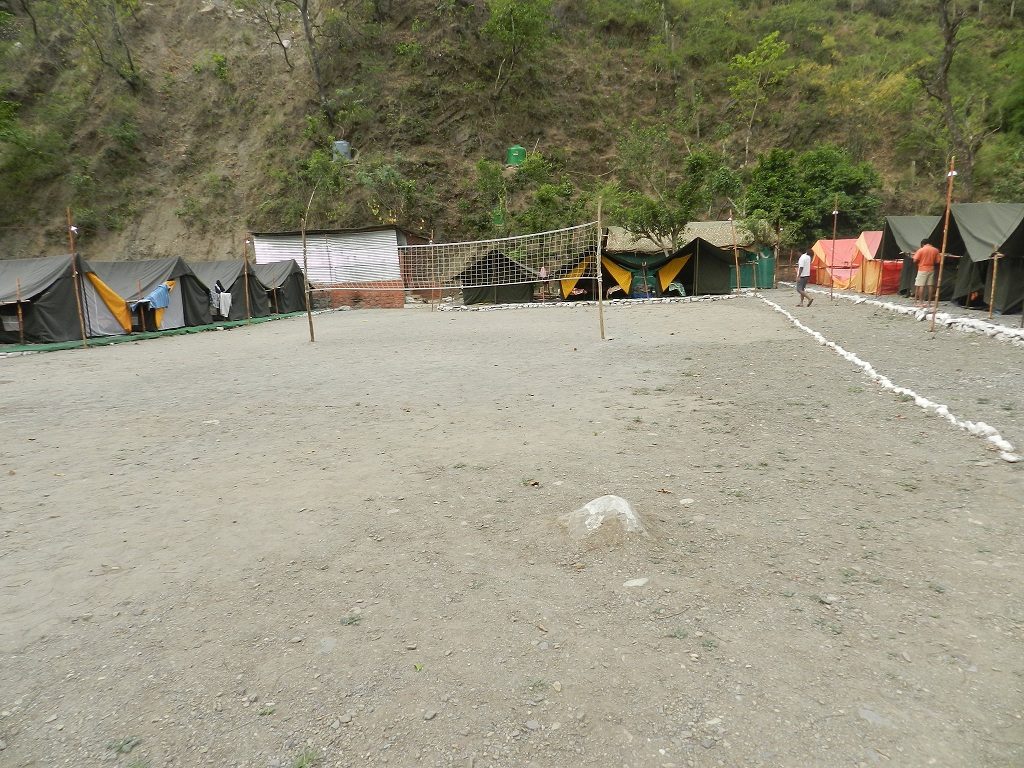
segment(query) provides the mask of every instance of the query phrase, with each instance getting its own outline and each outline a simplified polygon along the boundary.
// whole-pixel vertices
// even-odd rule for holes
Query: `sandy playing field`
[[[459,766],[1013,766],[1024,762],[1024,464],[1007,464],[977,438],[887,392],[755,297],[706,303],[608,307],[604,343],[591,307],[443,313],[425,307],[328,313],[317,318],[317,343],[309,344],[303,317],[229,331],[0,360],[0,766]],[[839,300],[797,310],[792,292],[766,293],[894,380],[970,419],[986,421],[1024,451],[1024,349],[951,330],[930,335],[924,324]],[[610,535],[574,542],[557,518],[606,493],[627,498],[647,525],[649,537]]]

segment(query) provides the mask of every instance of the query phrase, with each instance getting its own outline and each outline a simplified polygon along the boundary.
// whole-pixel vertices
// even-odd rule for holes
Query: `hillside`
[[[931,211],[941,206],[947,157],[954,142],[940,104],[922,88],[943,51],[938,2],[689,0],[630,3],[619,0],[519,3],[542,16],[540,27],[520,26],[511,40],[496,21],[508,0],[310,1],[313,56],[296,8],[286,2],[167,2],[138,4],[131,0],[83,0],[73,3],[8,0],[4,27],[0,148],[0,257],[34,256],[63,248],[65,207],[73,208],[86,255],[113,259],[168,255],[214,259],[240,253],[245,232],[297,227],[312,193],[311,227],[356,226],[392,221],[442,240],[493,235],[496,203],[507,213],[502,230],[566,223],[592,216],[594,191],[618,179],[628,186],[618,150],[633,125],[665,124],[679,153],[714,152],[744,186],[764,151],[834,145],[878,171],[877,214]],[[970,194],[977,199],[1024,199],[1021,18],[1012,1],[971,4],[960,26],[949,79],[954,117],[978,148]],[[736,88],[736,57],[749,54],[773,31],[784,49],[772,65],[775,81],[752,82],[753,100]],[[510,182],[499,165],[508,146],[519,143],[542,161]],[[331,140],[346,139],[358,150],[354,163],[332,161]],[[284,10],[278,46],[273,30],[256,14]],[[743,207],[742,190],[726,198]]]

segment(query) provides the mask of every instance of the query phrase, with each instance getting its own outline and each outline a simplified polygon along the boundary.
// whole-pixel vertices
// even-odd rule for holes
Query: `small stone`
[[[332,721],[330,725],[331,729],[336,730],[340,729],[341,725],[340,720],[336,719]]]
[[[911,659],[908,653],[904,651],[904,652],[901,653],[901,657],[905,662],[910,663]]]
[[[347,724],[352,721],[353,717],[351,713],[345,713],[338,718],[338,721],[343,724]]]
[[[417,644],[413,643],[408,643],[405,647],[406,650],[411,651],[417,650]]]
[[[689,506],[693,504],[695,500],[691,498],[684,498],[679,501],[681,506]]]
[[[541,651],[546,651],[549,649],[549,645],[546,641],[542,641],[538,643],[538,649]]]
[[[552,683],[552,688],[557,692],[561,692],[562,690],[562,684],[558,681],[556,681]]]
[[[820,598],[820,602],[827,605],[832,605],[839,602],[840,598],[833,594],[826,594]]]
[[[293,643],[300,643],[303,641],[303,637],[299,636],[295,636],[291,638],[290,642]]]
[[[55,722],[58,718],[58,715],[55,714],[51,716],[44,722],[47,724]]]
[[[643,577],[641,578],[631,579],[624,582],[622,586],[628,588],[645,586],[649,581],[649,577]]]
[[[7,745],[6,746],[6,742],[1,739],[0,740],[0,751],[5,750]]]
[[[526,728],[531,731],[535,731],[540,729],[541,725],[538,721],[534,720],[528,720],[525,724]]]
[[[434,719],[438,713],[433,710],[428,710],[424,713],[423,718],[426,722]]]

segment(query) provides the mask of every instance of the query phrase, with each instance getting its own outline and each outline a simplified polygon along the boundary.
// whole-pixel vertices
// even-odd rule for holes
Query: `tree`
[[[283,33],[296,18],[296,9],[293,3],[286,0],[237,0],[239,7],[246,10],[252,14],[269,30],[274,37],[274,44],[281,48],[285,62],[290,72],[294,67],[289,57],[290,39],[287,43]]]
[[[495,99],[500,98],[516,72],[516,67],[524,64],[546,47],[552,40],[551,24],[552,20],[551,13],[552,0],[487,0],[490,17],[481,30],[484,37],[490,39],[498,46],[501,58],[495,83]]]
[[[635,125],[619,144],[619,169],[620,189],[611,202],[612,217],[632,232],[660,243],[666,255],[681,246],[683,233],[687,225],[705,211],[711,212],[718,203],[739,191],[739,178],[728,166],[721,155],[705,150],[696,151],[684,156],[679,151],[666,125],[646,127]]]
[[[958,97],[954,94],[951,73],[955,55],[960,44],[958,36],[968,12],[966,8],[958,8],[953,0],[938,0],[939,23],[942,34],[943,48],[932,74],[925,71],[919,73],[920,82],[929,96],[940,105],[944,124],[949,137],[951,148],[957,159],[957,168],[964,199],[971,200],[974,187],[974,170],[978,151],[986,138],[993,131],[985,122],[984,99],[978,100],[976,96],[978,90],[973,83],[966,90],[966,95]]]
[[[129,20],[134,20],[140,5],[139,0],[65,0],[64,6],[75,25],[80,41],[94,50],[101,64],[122,79],[132,92],[138,92],[142,85],[142,77],[136,66],[133,54],[127,39],[126,26]]]
[[[775,87],[787,76],[791,68],[783,65],[781,60],[789,45],[781,39],[778,31],[774,31],[762,39],[750,53],[736,55],[729,64],[729,94],[736,100],[738,108],[749,113],[744,144],[744,167],[749,162],[749,149],[758,108]]]

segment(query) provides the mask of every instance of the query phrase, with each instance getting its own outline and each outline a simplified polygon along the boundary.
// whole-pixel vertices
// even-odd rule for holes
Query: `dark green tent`
[[[534,290],[540,278],[537,272],[497,250],[491,250],[473,260],[463,271],[454,277],[462,286],[464,305],[485,303],[528,303],[533,301]]]
[[[684,264],[680,274],[681,281],[688,295],[729,294],[732,290],[735,270],[734,255],[731,250],[719,248],[699,237],[693,240],[674,254],[676,258],[688,255],[692,257]],[[741,260],[746,252],[742,251]]]
[[[952,205],[947,242],[946,252],[961,257],[953,282],[952,300],[968,304],[977,293],[985,304],[992,304],[994,309],[1002,313],[1013,312],[1020,308],[1024,294],[1024,271],[1019,264],[1024,257],[1024,204],[1012,203],[961,203]],[[928,238],[935,245],[941,244],[944,221],[940,220]],[[991,296],[994,271],[992,258],[995,253],[1003,254],[998,267],[995,296]]]
[[[930,237],[936,225],[941,219],[937,216],[890,216],[886,218],[880,245],[876,255],[877,259],[893,261],[902,259],[903,263],[900,276],[899,293],[906,296],[913,294],[916,266],[910,257],[919,249],[921,241]]]
[[[211,320],[209,290],[180,257],[171,257],[155,260],[112,262],[93,262],[92,266],[103,280],[127,302],[132,311],[134,328],[145,330],[157,330],[210,324]],[[173,284],[168,296],[168,306],[154,310],[154,300],[159,299],[160,287]]]
[[[614,295],[616,286],[624,296],[632,298],[645,298],[653,296],[727,294],[731,292],[731,270],[734,266],[733,251],[719,248],[700,237],[696,237],[681,248],[670,254],[642,252],[616,252],[603,255],[602,266],[606,282]],[[741,258],[747,257],[745,250]]]
[[[63,255],[32,259],[0,260],[0,343],[49,343],[81,339],[83,324],[87,336],[92,337],[124,334],[130,328],[127,309],[123,301],[98,278],[92,266],[79,256]],[[78,297],[75,288],[75,268],[77,272]]]
[[[260,317],[269,315],[270,311],[266,286],[260,280],[248,262],[240,259],[236,260],[205,262],[189,262],[189,266],[206,287],[212,292],[218,280],[224,291],[232,296],[227,320],[242,320],[252,317]],[[248,291],[248,303],[246,299],[246,291]]]
[[[270,310],[277,314],[285,314],[306,310],[305,299],[306,284],[302,270],[293,258],[284,261],[254,265],[254,272],[267,289]]]

